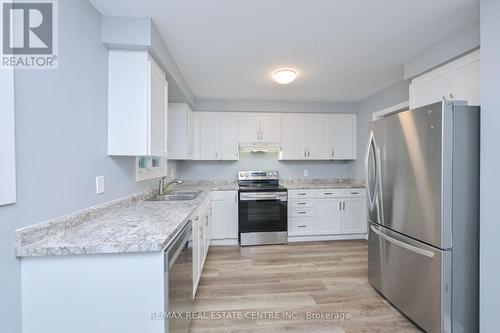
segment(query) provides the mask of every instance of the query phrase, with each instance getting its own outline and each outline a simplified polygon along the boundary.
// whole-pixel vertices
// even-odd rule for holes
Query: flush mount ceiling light
[[[295,80],[297,76],[297,74],[296,70],[288,68],[282,68],[284,69],[279,69],[273,72],[272,76],[275,81],[280,84],[288,84]]]

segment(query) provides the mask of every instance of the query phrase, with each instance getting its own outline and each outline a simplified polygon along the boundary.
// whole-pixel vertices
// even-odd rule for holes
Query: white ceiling
[[[478,20],[479,16],[479,0],[286,0],[253,1],[249,0],[90,0],[103,15],[152,17],[163,36],[175,60],[197,98],[311,101],[357,101],[400,80],[402,64],[451,33]],[[278,85],[271,80],[270,73],[278,67],[294,67],[300,72],[297,80],[289,85]]]

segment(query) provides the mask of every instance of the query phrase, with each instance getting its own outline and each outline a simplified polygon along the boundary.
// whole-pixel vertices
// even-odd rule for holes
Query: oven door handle
[[[287,201],[287,194],[285,193],[275,193],[263,194],[261,193],[257,194],[253,193],[251,194],[241,193],[240,196],[240,201],[253,201],[266,200],[283,201]]]

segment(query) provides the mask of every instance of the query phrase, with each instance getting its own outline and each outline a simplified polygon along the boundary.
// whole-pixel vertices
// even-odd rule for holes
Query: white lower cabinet
[[[336,234],[340,233],[341,229],[341,213],[342,211],[338,208],[342,205],[341,199],[337,198],[321,198],[316,200],[316,217],[315,234]]]
[[[349,198],[343,200],[342,223],[342,227],[341,232],[345,234],[363,233],[367,233],[367,218],[366,214],[367,208],[366,198]]]
[[[200,206],[196,212],[191,216],[193,230],[192,237],[193,267],[193,297],[195,296],[207,254],[211,239],[212,229],[212,217],[210,203],[210,198],[208,197]]]
[[[211,205],[213,225],[212,234],[212,240],[218,243],[237,243],[238,233],[238,191],[213,191],[212,196]]]
[[[313,240],[317,237],[322,237],[317,239],[340,238],[346,239],[353,238],[365,238],[367,233],[367,207],[364,189],[323,189],[319,190],[288,190],[288,227],[289,241],[306,240]]]

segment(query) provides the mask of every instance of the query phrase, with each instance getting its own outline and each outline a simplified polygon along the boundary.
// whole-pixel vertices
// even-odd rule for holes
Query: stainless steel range
[[[239,193],[239,229],[238,233],[240,246],[271,244],[282,244],[287,243],[287,189],[279,185],[278,175],[278,171],[274,170],[270,171],[241,171],[238,173]]]

